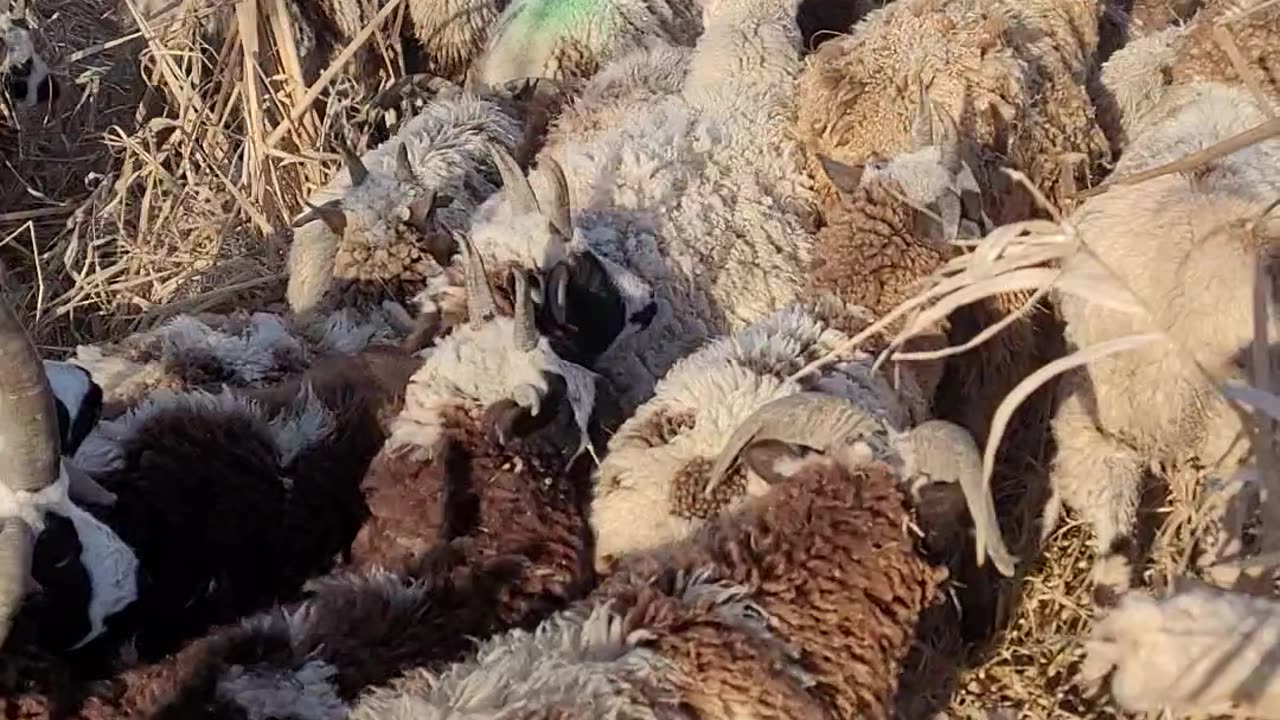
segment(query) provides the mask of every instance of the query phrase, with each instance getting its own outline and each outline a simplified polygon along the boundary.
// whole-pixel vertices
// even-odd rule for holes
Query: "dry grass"
[[[33,333],[46,352],[56,355],[80,342],[112,339],[180,312],[266,306],[280,299],[288,221],[302,206],[302,198],[327,179],[338,163],[333,140],[348,139],[359,149],[368,145],[372,123],[360,104],[368,91],[402,73],[399,43],[384,43],[372,22],[349,46],[350,51],[369,45],[387,71],[377,78],[346,74],[345,49],[309,88],[287,25],[262,8],[274,7],[275,0],[235,5],[230,33],[217,49],[204,44],[196,17],[136,32],[133,3],[116,0],[28,0],[28,14],[40,52],[47,57],[65,92],[49,116],[18,118],[20,124],[0,130],[0,236],[9,298],[32,323]],[[369,17],[398,26],[401,1],[369,2]]]
[[[19,127],[0,125],[0,252],[11,302],[34,321],[34,333],[47,354],[58,354],[79,342],[112,339],[178,312],[240,307],[263,308],[279,300],[287,223],[308,191],[322,183],[338,164],[334,140],[347,137],[358,150],[367,146],[372,130],[358,102],[371,88],[368,77],[353,77],[339,61],[308,86],[278,14],[258,15],[276,0],[245,3],[232,18],[233,32],[219,48],[204,47],[193,23],[128,34],[116,0],[28,0],[39,47],[63,82],[64,94],[52,117],[21,117]],[[1072,684],[1081,642],[1090,625],[1088,570],[1092,559],[1089,534],[1076,522],[1057,529],[1044,549],[1037,548],[1038,512],[1044,498],[1050,383],[1019,411],[995,468],[994,489],[1011,549],[1025,561],[1018,577],[1002,581],[996,615],[1004,629],[958,679],[948,714],[954,718],[979,718],[1008,707],[1012,717],[1094,720],[1121,716],[1104,702],[1086,700]],[[1177,475],[1168,498],[1147,520],[1165,520],[1150,553],[1149,573],[1156,584],[1185,572],[1200,522],[1201,490],[1194,471]],[[370,25],[355,41],[372,43],[387,72],[375,87],[402,73],[400,50]],[[402,20],[399,0],[368,0],[367,17],[384,19],[394,29]]]

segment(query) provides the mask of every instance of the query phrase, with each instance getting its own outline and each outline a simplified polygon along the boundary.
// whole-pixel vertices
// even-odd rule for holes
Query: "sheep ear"
[[[956,176],[954,187],[961,199],[961,216],[963,220],[970,221],[979,228],[976,237],[984,237],[990,227],[990,220],[985,214],[982,198],[982,192],[971,169],[968,164],[962,164]]]
[[[341,236],[345,233],[346,217],[341,205],[340,199],[335,199],[318,206],[314,205],[308,201],[303,201],[311,210],[294,221],[292,227],[299,228],[317,219],[322,220],[334,234]]]
[[[740,458],[743,464],[769,484],[779,484],[791,478],[815,453],[809,448],[775,439],[766,439],[751,443],[743,449]]]
[[[933,244],[944,244],[952,242],[957,238],[961,221],[961,202],[958,196],[950,192],[944,192],[942,196],[922,209],[917,209],[915,213],[915,234],[917,238]]]
[[[504,446],[516,439],[524,438],[546,427],[559,413],[564,400],[567,395],[567,384],[563,377],[557,374],[543,372],[549,388],[540,404],[540,411],[536,414],[512,399],[506,398],[489,405],[482,414],[482,423],[488,437],[492,440]]]
[[[447,267],[453,255],[457,250],[457,244],[451,233],[436,222],[434,218],[436,210],[451,204],[453,199],[447,195],[432,192],[412,202],[408,207],[409,217],[406,223],[423,238],[426,250],[440,267]]]
[[[344,142],[339,142],[339,149],[349,173],[352,188],[360,186],[367,180],[369,173],[367,168],[358,154],[357,155],[350,145]]]
[[[408,153],[407,142],[401,142],[397,152],[395,175],[396,179],[402,182],[409,183],[417,183],[417,178]]]
[[[840,193],[848,195],[856,192],[860,185],[861,178],[866,167],[862,164],[854,165],[846,164],[821,154],[819,158],[822,169],[832,184]]]

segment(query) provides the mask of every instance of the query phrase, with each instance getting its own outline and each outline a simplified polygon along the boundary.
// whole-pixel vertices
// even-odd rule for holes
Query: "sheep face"
[[[768,461],[728,468],[722,481],[707,492],[717,457],[741,422],[760,407],[776,399],[814,388],[858,402],[885,427],[900,427],[907,419],[893,390],[876,374],[869,373],[870,362],[864,357],[796,382],[786,379],[798,369],[838,345],[846,338],[799,307],[788,307],[731,337],[719,339],[677,363],[655,388],[655,396],[622,425],[610,441],[609,450],[597,473],[592,511],[598,570],[607,570],[618,557],[681,539],[712,517],[765,490],[776,475]]]
[[[333,268],[334,279],[360,290],[372,289],[378,294],[388,287],[396,298],[410,297],[422,290],[427,279],[440,273],[440,268],[447,265],[455,247],[451,234],[438,222],[437,211],[452,205],[452,199],[428,188],[419,180],[409,160],[407,146],[401,143],[393,173],[369,167],[348,147],[341,148],[352,183],[344,196],[312,208],[293,223],[295,228],[319,220],[340,238]]]
[[[496,303],[482,264],[470,242],[465,242],[464,262],[467,286],[468,324],[451,333],[425,356],[424,364],[410,381],[403,413],[392,423],[388,449],[417,448],[413,453],[435,458],[446,438],[446,425],[457,410],[483,425],[500,443],[541,430],[561,416],[562,406],[567,405],[566,419],[571,418],[580,439],[578,450],[586,448],[589,424],[596,400],[596,374],[559,356],[546,338],[539,336],[534,321],[534,274],[526,271],[513,272],[515,317],[496,316]]]
[[[32,107],[55,100],[59,89],[56,80],[50,75],[48,66],[42,58],[35,52],[29,30],[23,26],[22,21],[12,17],[7,11],[0,15],[0,77],[4,82],[5,93],[12,102],[21,107]]]
[[[536,312],[537,329],[546,337],[557,355],[571,362],[588,366],[619,342],[647,328],[658,313],[652,286],[634,273],[594,251],[576,231],[572,221],[567,183],[560,165],[552,159],[545,160],[548,189],[539,195],[508,154],[495,148],[495,161],[503,177],[505,191],[479,208],[472,230],[472,240],[486,257],[493,257],[501,264],[535,270],[543,299]]]

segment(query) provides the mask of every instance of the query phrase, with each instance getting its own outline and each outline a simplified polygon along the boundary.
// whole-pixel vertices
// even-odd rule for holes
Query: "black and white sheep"
[[[72,461],[59,462],[58,412],[47,377],[18,322],[6,311],[1,331],[11,372],[6,379],[5,446],[25,450],[5,453],[12,481],[3,503],[4,533],[10,564],[3,581],[5,629],[16,618],[4,655],[43,652],[47,660],[26,674],[5,672],[3,696],[52,699],[60,689],[46,685],[68,674],[91,679],[121,652],[124,643],[142,659],[162,655],[214,623],[225,622],[295,595],[307,579],[327,571],[348,548],[365,515],[358,483],[385,436],[384,429],[418,360],[395,348],[317,361],[305,374],[271,388],[179,393],[159,391],[120,417],[100,423],[79,446]],[[90,513],[76,505],[73,471],[86,473],[113,497]],[[68,377],[78,369],[62,367],[49,373],[65,399],[79,397]],[[52,472],[54,481],[34,484]]]
[[[58,92],[58,83],[52,75],[46,62],[35,50],[30,31],[22,20],[6,4],[0,10],[0,79],[3,83],[4,92],[9,101],[20,107],[29,108],[56,100]]]

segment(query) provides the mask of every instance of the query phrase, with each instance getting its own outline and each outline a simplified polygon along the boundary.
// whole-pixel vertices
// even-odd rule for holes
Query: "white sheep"
[[[390,284],[412,297],[430,277],[440,274],[454,252],[453,236],[466,233],[473,209],[496,190],[497,175],[490,162],[490,148],[496,146],[517,154],[526,128],[515,112],[501,101],[461,92],[439,98],[401,126],[395,136],[361,156],[344,147],[345,167],[307,200],[312,209],[294,220],[295,236],[290,250],[287,298],[293,311],[304,314],[320,307],[335,280],[353,283]]]
[[[580,142],[565,132],[560,143],[542,154],[526,189],[505,190],[477,210],[471,236],[481,254],[496,265],[513,262],[547,271],[579,247],[603,263],[610,282],[598,282],[595,304],[608,308],[609,322],[593,321],[586,305],[570,302],[560,324],[572,329],[591,322],[588,353],[560,352],[590,364],[610,380],[627,411],[650,396],[654,383],[675,361],[715,334],[736,331],[797,299],[805,284],[813,220],[799,148],[791,139],[792,88],[799,69],[799,42],[794,3],[775,5],[752,0],[710,2],[704,12],[705,30],[690,58],[680,92],[658,97],[638,112]],[[565,197],[549,218],[535,198]],[[539,325],[550,337],[558,334],[550,321]],[[628,270],[624,282],[612,268]],[[617,77],[605,74],[603,82],[614,83]]]
[[[1095,533],[1097,557],[1093,573],[1096,600],[1106,603],[1129,586],[1134,525],[1144,477],[1158,465],[1168,468],[1193,463],[1226,477],[1247,453],[1240,421],[1192,359],[1215,378],[1238,376],[1248,367],[1248,349],[1253,337],[1252,288],[1258,263],[1272,263],[1264,248],[1276,239],[1266,223],[1252,222],[1280,195],[1280,139],[1268,139],[1214,160],[1195,170],[1164,175],[1138,184],[1116,184],[1106,193],[1088,200],[1071,220],[1098,260],[1083,254],[1063,269],[1107,278],[1099,260],[1140,300],[1150,317],[1120,312],[1071,295],[1059,300],[1067,340],[1080,349],[1132,334],[1159,330],[1176,344],[1174,349],[1160,343],[1101,361],[1067,375],[1060,387],[1062,402],[1052,423],[1058,451],[1050,475],[1054,493],[1046,510],[1044,533],[1053,530],[1063,503],[1083,516]],[[1166,90],[1159,103],[1134,129],[1114,174],[1120,178],[1173,161],[1261,123],[1267,117],[1247,90],[1212,82],[1194,82]]]

